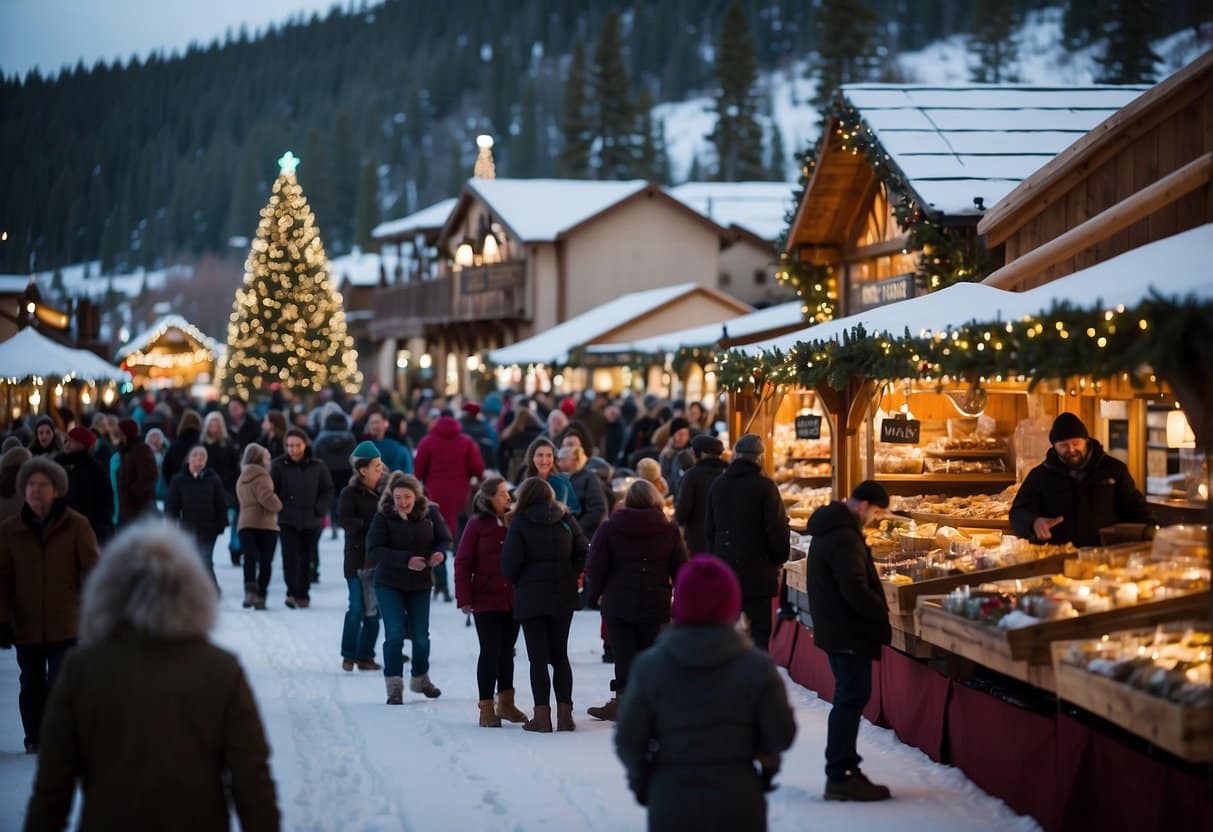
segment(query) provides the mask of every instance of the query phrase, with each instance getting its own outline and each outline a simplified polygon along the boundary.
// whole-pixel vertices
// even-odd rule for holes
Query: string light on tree
[[[312,211],[294,174],[302,159],[288,150],[278,161],[280,172],[261,217],[246,263],[243,286],[237,290],[228,330],[226,358],[217,384],[228,395],[254,396],[278,385],[298,393],[314,393],[332,385],[356,393],[362,381],[352,340],[348,335],[341,297],[330,282],[326,255]]]

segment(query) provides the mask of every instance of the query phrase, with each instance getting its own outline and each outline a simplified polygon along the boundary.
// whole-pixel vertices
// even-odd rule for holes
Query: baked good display
[[[1158,626],[1148,629],[1132,630],[1105,634],[1097,639],[1071,642],[1059,658],[1063,663],[1176,703],[1204,707],[1213,707],[1213,687],[1210,680],[1210,662],[1213,655],[1213,637],[1208,622],[1187,621]]]

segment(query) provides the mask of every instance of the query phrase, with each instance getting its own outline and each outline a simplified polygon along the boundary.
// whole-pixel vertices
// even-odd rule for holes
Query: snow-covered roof
[[[1005,196],[1021,181],[1150,87],[1146,86],[1113,86],[1059,87],[969,84],[952,86],[853,84],[841,87],[841,96],[855,109],[928,210],[949,215],[980,215],[974,200],[980,197],[987,210]]]
[[[4,274],[0,276],[0,293],[5,294],[20,294],[26,289],[31,279],[30,275],[12,275]]]
[[[116,352],[116,359],[120,361],[135,353],[145,349],[171,329],[179,330],[203,346],[217,354],[225,352],[225,345],[204,333],[180,315],[173,314],[161,317],[143,332],[131,339]]]
[[[675,285],[626,294],[591,309],[564,322],[524,340],[488,353],[489,360],[497,365],[560,364],[568,360],[570,351],[586,344],[670,302],[700,289],[697,283],[684,283]]]
[[[376,226],[372,231],[372,237],[377,240],[401,237],[421,231],[441,229],[457,202],[457,198],[448,198],[402,218],[387,221]]]
[[[629,352],[647,354],[674,352],[682,348],[688,348],[712,346],[724,337],[736,338],[798,323],[802,320],[801,301],[794,301],[755,311],[720,323],[706,324],[629,342],[610,344],[596,344],[586,348],[587,353],[614,353]]]
[[[1142,246],[1026,292],[1010,292],[982,284],[959,283],[933,293],[879,307],[740,348],[742,352],[752,355],[770,349],[788,350],[799,341],[834,340],[861,323],[869,334],[901,335],[907,330],[914,335],[945,330],[978,321],[1010,321],[1047,312],[1057,301],[1087,308],[1100,304],[1107,308],[1136,305],[1154,293],[1177,299],[1213,300],[1213,283],[1208,276],[1208,258],[1213,249],[1213,222]],[[1165,271],[1158,268],[1158,263],[1166,263]]]
[[[32,377],[90,381],[112,381],[123,382],[131,380],[130,374],[110,364],[87,350],[69,348],[29,327],[19,331],[11,338],[0,344],[0,378],[11,379],[19,381]]]
[[[786,182],[755,182],[691,182],[665,189],[675,198],[722,226],[737,226],[764,240],[775,241],[787,225],[787,213],[794,205],[794,187]]]
[[[375,286],[379,284],[381,264],[390,277],[398,261],[395,247],[388,245],[380,252],[363,252],[356,250],[349,254],[329,259],[329,275],[334,287],[340,289],[343,281],[348,280],[353,286]],[[405,258],[409,257],[412,250],[412,243],[407,243],[402,247]]]
[[[549,179],[470,179],[466,186],[490,207],[496,217],[524,242],[551,242],[564,232],[644,189],[648,185],[644,180],[602,181]]]

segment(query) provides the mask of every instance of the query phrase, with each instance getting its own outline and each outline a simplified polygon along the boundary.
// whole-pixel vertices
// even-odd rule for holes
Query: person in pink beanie
[[[735,574],[719,557],[699,553],[678,572],[671,611],[673,626],[661,635],[654,646],[637,657],[619,707],[615,744],[637,802],[648,807],[648,830],[766,830],[766,792],[771,790],[782,752],[791,746],[797,729],[784,684],[769,656],[735,627],[741,610],[741,589]]]

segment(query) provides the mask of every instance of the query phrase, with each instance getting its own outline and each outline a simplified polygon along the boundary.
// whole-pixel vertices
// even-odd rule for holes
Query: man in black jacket
[[[1048,452],[1044,462],[1031,470],[1017,493],[1010,512],[1010,520],[1016,535],[1040,543],[1072,543],[1078,547],[1101,545],[1099,529],[1119,523],[1155,524],[1154,519],[1145,500],[1124,463],[1106,453],[1098,441],[1091,439],[1083,422],[1075,414],[1063,413],[1055,419],[1048,438],[1053,446]]]
[[[683,476],[676,503],[675,520],[683,529],[688,551],[692,554],[709,551],[704,531],[704,524],[709,490],[718,477],[725,471],[727,465],[721,458],[723,446],[720,440],[707,434],[699,434],[692,439],[691,447],[696,459],[694,464]]]
[[[185,467],[172,478],[165,501],[165,516],[177,522],[194,537],[204,564],[218,589],[213,563],[214,542],[227,526],[228,520],[226,494],[221,478],[208,465],[208,452],[204,445],[195,445],[188,453]]]
[[[82,427],[76,427],[68,431],[65,443],[65,451],[56,460],[68,473],[67,506],[76,510],[87,518],[100,546],[105,544],[113,534],[114,497],[108,472],[91,452],[98,438],[92,431]]]
[[[704,539],[711,552],[724,560],[736,573],[742,589],[742,608],[750,622],[750,634],[756,646],[767,651],[772,627],[771,600],[778,591],[780,566],[787,561],[790,551],[788,520],[777,486],[763,472],[761,465],[764,449],[761,438],[754,434],[744,434],[734,446],[733,461],[710,487],[704,519]]]
[[[806,531],[812,536],[807,561],[807,584],[815,645],[826,651],[836,684],[833,705],[828,721],[825,800],[883,801],[891,796],[887,787],[871,783],[860,770],[856,742],[860,718],[871,694],[872,661],[880,655],[881,646],[891,643],[891,632],[887,603],[861,528],[879,518],[890,503],[889,495],[880,484],[870,480],[859,483],[845,502],[834,501],[812,513]]]
[[[284,578],[287,584],[286,604],[290,609],[307,608],[310,604],[310,584],[319,581],[319,564],[318,545],[324,518],[329,511],[333,485],[327,468],[312,456],[307,433],[298,428],[292,428],[286,432],[285,454],[272,462],[271,473],[276,492],[283,504],[279,519]]]

